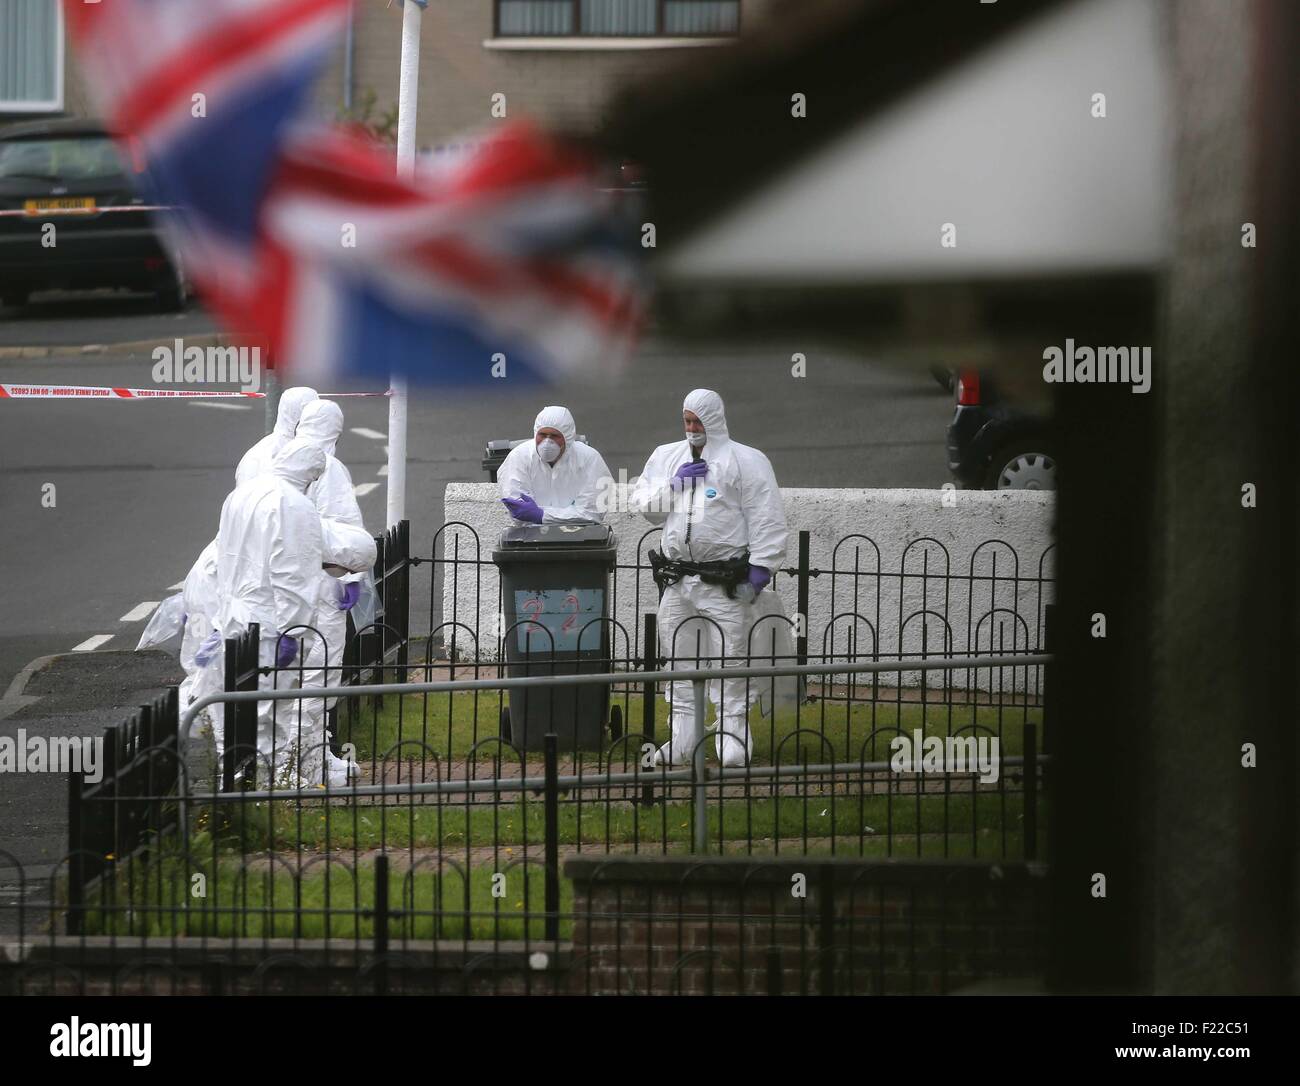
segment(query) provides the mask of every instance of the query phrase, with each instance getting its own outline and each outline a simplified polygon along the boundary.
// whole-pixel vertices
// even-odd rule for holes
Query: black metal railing
[[[1025,652],[1044,651],[1048,607],[1054,602],[1053,543],[1023,560],[1016,548],[1001,538],[981,541],[958,569],[946,545],[931,537],[911,539],[890,562],[872,537],[860,532],[825,541],[806,529],[796,533],[795,563],[775,570],[771,590],[793,597],[793,614],[789,616],[796,658],[887,658],[903,654],[923,657],[998,652],[1001,645]],[[429,567],[427,604],[418,627],[429,639],[426,657],[453,663],[500,661],[507,631],[501,628],[500,577],[475,527],[455,520],[437,529],[427,554],[410,556],[411,567]],[[610,616],[615,660],[629,668],[643,653],[642,616],[656,610],[660,594],[652,579],[648,551],[657,544],[661,528],[651,528],[638,538],[632,560],[616,561],[610,592]]]
[[[114,885],[119,865],[148,864],[151,850],[179,828],[180,807],[174,801],[181,772],[177,735],[178,691],[173,687],[122,723],[105,729],[104,736],[93,741],[102,743],[99,780],[88,780],[85,773],[68,774],[68,847],[65,876],[68,932],[76,934],[81,929],[83,905],[87,897]]]
[[[381,922],[405,940],[572,940],[584,911],[574,904],[575,880],[563,874],[577,860],[649,859],[694,865],[703,854],[731,860],[816,860],[1034,863],[1043,838],[1042,782],[1045,766],[1034,721],[997,733],[983,725],[926,729],[941,753],[967,751],[964,765],[895,762],[894,742],[906,734],[895,726],[866,735],[854,756],[842,758],[816,733],[794,728],[774,749],[742,769],[709,769],[702,758],[712,739],[704,735],[687,768],[653,767],[640,735],[626,735],[593,768],[564,758],[556,733],[548,734],[537,761],[498,738],[484,745],[488,760],[446,758],[433,750],[420,762],[431,771],[418,781],[399,756],[414,740],[398,739],[380,762],[399,771],[367,775],[344,790],[278,789],[270,776],[242,771],[235,791],[190,782],[171,735],[157,733],[173,716],[157,715],[90,797],[79,796],[70,842],[66,932],[71,936],[102,938],[139,937],[147,944],[179,940],[369,938]],[[93,879],[84,876],[87,847],[91,824],[120,828]],[[237,706],[265,704],[258,690],[226,700],[227,719],[234,720]],[[308,691],[268,693],[272,701],[308,701]],[[149,734],[160,739],[160,750],[140,749],[138,739]],[[149,768],[162,764],[179,771],[173,778]],[[865,665],[900,672],[910,665]]]

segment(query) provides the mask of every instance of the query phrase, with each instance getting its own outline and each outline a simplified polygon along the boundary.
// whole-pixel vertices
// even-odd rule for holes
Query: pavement
[[[31,661],[0,699],[0,739],[8,737],[17,743],[27,736],[101,736],[107,727],[129,718],[135,711],[184,677],[176,659],[162,652],[64,653]],[[50,899],[50,877],[64,874],[59,866],[68,852],[67,819],[68,787],[64,774],[44,773],[6,773],[0,779],[0,935],[19,932],[19,904],[23,908],[22,928],[30,934],[42,926]]]
[[[0,552],[5,558],[0,617],[0,691],[38,657],[59,658],[12,688],[0,718],[0,736],[22,726],[29,732],[97,731],[120,720],[172,678],[153,654],[129,660],[153,606],[174,592],[215,530],[240,455],[266,432],[262,402],[174,400],[45,401],[0,400]],[[781,485],[799,487],[936,487],[947,481],[944,441],[952,400],[923,370],[914,372],[839,345],[775,340],[717,343],[679,341],[651,334],[626,373],[608,380],[578,379],[542,389],[502,382],[471,394],[414,388],[410,400],[407,511],[415,554],[430,554],[446,483],[485,479],[480,462],[487,439],[528,436],[536,410],[547,403],[564,403],[614,472],[636,476],[655,445],[681,437],[681,399],[692,387],[711,387],[722,393],[733,437],[768,453]],[[153,387],[151,343],[214,336],[217,326],[197,306],[178,316],[156,314],[148,299],[96,298],[40,300],[18,316],[0,312],[0,346],[47,347],[44,358],[0,353],[0,382]],[[58,777],[19,782],[0,777],[0,843],[38,868],[62,853],[64,784]],[[365,522],[377,532],[385,522],[387,398],[342,399],[347,424],[336,453],[352,472]],[[807,358],[806,376],[791,375],[791,356],[798,351]],[[346,381],[320,391],[384,391]],[[428,598],[428,585],[415,578],[413,599]],[[46,691],[34,705],[15,700],[38,689]],[[61,695],[48,685],[65,682],[76,690]],[[413,629],[425,618],[413,607]]]

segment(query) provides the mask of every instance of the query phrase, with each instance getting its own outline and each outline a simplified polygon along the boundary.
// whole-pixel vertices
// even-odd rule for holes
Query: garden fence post
[[[558,735],[549,731],[544,737],[544,839],[545,939],[554,941],[559,939],[558,805]]]
[[[648,672],[657,670],[658,660],[657,625],[657,616],[653,613],[646,613],[643,619],[643,654],[642,659],[643,669]],[[641,730],[647,744],[655,745],[655,708],[656,686],[654,682],[642,683],[642,725]],[[648,805],[654,803],[654,790],[652,785],[647,784],[642,787],[641,803]]]
[[[1032,722],[1023,725],[1024,791],[1024,857],[1026,861],[1036,860],[1037,856],[1037,808],[1038,784],[1037,727]]]
[[[808,619],[810,567],[810,531],[802,529],[799,533],[797,587],[796,645],[797,663],[804,666],[807,662],[809,617]]]
[[[82,935],[83,877],[82,833],[83,823],[82,800],[83,779],[81,774],[70,772],[68,776],[69,796],[69,849],[70,859],[68,885],[68,906],[66,918],[66,928],[69,935]],[[20,935],[24,934],[20,926]],[[21,889],[27,890],[24,884]]]
[[[705,732],[706,688],[705,680],[695,679],[693,683],[694,706],[692,736],[692,758],[694,801],[694,819],[693,852],[704,853],[708,846],[708,835],[707,788],[705,776]]]
[[[389,904],[388,898],[389,884],[389,862],[386,853],[382,852],[375,858],[374,871],[375,886],[374,895],[374,952],[375,960],[374,993],[377,997],[388,995],[388,962],[389,940],[388,924]]]

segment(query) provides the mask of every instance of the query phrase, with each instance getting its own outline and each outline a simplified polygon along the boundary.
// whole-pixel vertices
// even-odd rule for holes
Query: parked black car
[[[0,130],[0,303],[22,307],[31,293],[41,290],[116,287],[155,292],[163,309],[182,308],[187,294],[184,278],[167,253],[159,233],[158,213],[149,209],[136,184],[138,167],[124,161],[109,132],[94,120],[57,120],[17,124]],[[53,245],[46,224],[54,224]]]
[[[988,374],[972,370],[958,371],[955,382],[956,411],[947,432],[948,467],[961,485],[968,489],[1015,489],[1054,490],[1057,484],[1057,462],[1049,424],[1045,415],[1007,402],[999,395],[995,382]]]

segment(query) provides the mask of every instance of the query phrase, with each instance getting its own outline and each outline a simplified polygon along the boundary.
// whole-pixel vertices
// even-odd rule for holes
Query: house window
[[[0,112],[56,112],[63,108],[63,33],[62,12],[59,0],[0,0]]]
[[[734,35],[739,31],[740,0],[496,0],[496,37],[568,37],[579,36],[602,37],[673,37]]]

